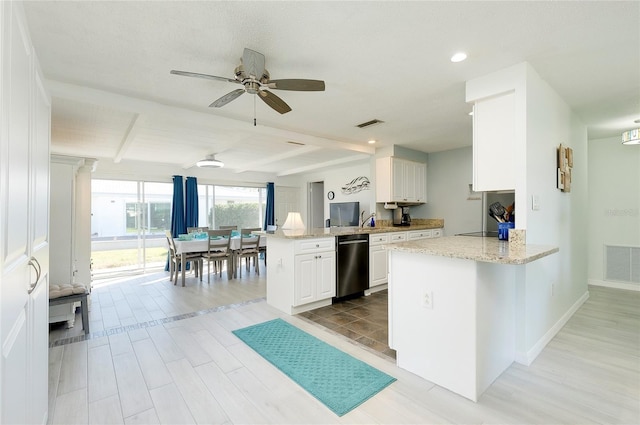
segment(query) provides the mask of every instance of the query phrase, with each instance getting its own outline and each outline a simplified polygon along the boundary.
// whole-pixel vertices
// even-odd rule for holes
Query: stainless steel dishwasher
[[[342,235],[336,237],[336,298],[338,299],[359,294],[363,295],[364,291],[369,288],[369,234],[353,234],[351,235]]]

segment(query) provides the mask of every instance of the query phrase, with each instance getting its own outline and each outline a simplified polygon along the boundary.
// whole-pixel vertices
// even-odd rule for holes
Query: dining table
[[[195,238],[188,240],[181,240],[175,237],[174,241],[176,249],[176,255],[181,255],[181,264],[185,264],[186,258],[185,259],[187,253],[207,253],[209,245],[206,237],[204,238]],[[241,249],[241,235],[236,236],[231,236],[230,249],[232,253],[232,262],[234,270],[234,277],[235,275],[236,263],[235,254],[233,254]],[[262,236],[259,242],[259,247],[266,247],[267,242],[266,237]],[[182,284],[184,287],[185,279],[185,271],[186,267],[182,267]]]

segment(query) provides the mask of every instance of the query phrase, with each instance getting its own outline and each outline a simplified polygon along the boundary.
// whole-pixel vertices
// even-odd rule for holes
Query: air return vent
[[[634,283],[640,283],[640,247],[618,246],[605,245],[605,280],[612,281],[616,281]]]
[[[370,126],[381,123],[383,123],[385,122],[378,119],[373,119],[373,120],[356,125],[356,126],[360,128],[364,128]]]

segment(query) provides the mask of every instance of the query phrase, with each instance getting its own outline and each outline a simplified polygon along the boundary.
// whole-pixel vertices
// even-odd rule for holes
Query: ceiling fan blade
[[[320,80],[296,79],[283,79],[281,80],[272,80],[266,85],[271,89],[287,90],[300,91],[325,91],[325,85],[324,81]]]
[[[209,79],[220,81],[236,83],[241,83],[233,79],[222,77],[212,75],[196,73],[183,71],[171,70],[170,73],[176,75]]]
[[[265,103],[276,111],[282,114],[289,112],[291,109],[283,100],[271,92],[264,90],[259,91],[259,96]]]
[[[245,48],[243,54],[242,62],[244,67],[245,75],[248,77],[254,76],[252,77],[260,81],[265,69],[265,59],[264,55],[260,53],[247,48]]]
[[[244,93],[246,91],[243,89],[237,89],[221,97],[209,105],[209,107],[221,107],[225,105],[238,97]]]

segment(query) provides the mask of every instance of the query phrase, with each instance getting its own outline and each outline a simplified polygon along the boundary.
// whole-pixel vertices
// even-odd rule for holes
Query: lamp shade
[[[622,144],[629,145],[640,144],[640,129],[635,129],[624,132],[622,135]]]
[[[299,212],[289,212],[285,222],[282,227],[282,229],[293,230],[301,230],[305,229],[305,225],[303,221]]]

